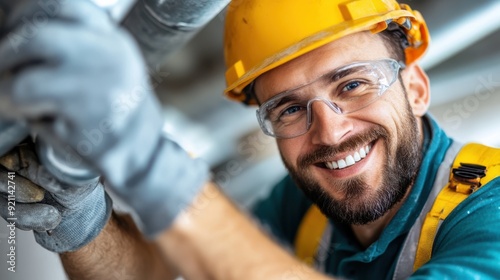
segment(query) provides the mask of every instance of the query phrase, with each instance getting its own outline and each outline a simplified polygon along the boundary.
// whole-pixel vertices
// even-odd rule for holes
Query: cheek
[[[406,109],[405,103],[403,98],[405,94],[398,89],[390,89],[383,95],[379,101],[374,104],[378,107],[377,112],[378,118],[386,121],[395,120],[399,119],[402,111]]]
[[[375,125],[380,126],[387,130],[389,134],[393,134],[396,127],[400,119],[399,113],[398,113],[396,108],[390,99],[384,98],[373,104],[369,108],[365,108],[356,118],[359,122],[358,121],[358,126],[361,124],[366,124],[367,127]]]
[[[363,121],[374,125],[383,127],[387,132],[389,137],[388,142],[389,147],[386,147],[392,151],[395,151],[398,139],[404,137],[406,117],[407,113],[406,104],[399,98],[395,98],[396,94],[402,95],[401,93],[391,92],[390,94],[385,96],[375,103],[371,105],[371,107],[364,111],[361,117]]]

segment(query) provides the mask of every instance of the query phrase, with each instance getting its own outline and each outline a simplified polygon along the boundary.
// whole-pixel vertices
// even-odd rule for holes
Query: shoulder
[[[478,179],[480,178],[478,174],[484,172],[485,176],[480,179],[483,184],[478,190],[471,194],[457,206],[443,222],[442,226],[444,234],[447,230],[452,230],[454,226],[462,226],[475,225],[470,229],[474,232],[481,230],[489,230],[488,225],[484,222],[498,223],[500,219],[500,164],[499,160],[500,154],[500,149],[487,146],[475,143],[470,143],[463,146],[454,163],[455,167],[460,163],[461,166],[453,169],[452,177],[456,176],[458,181],[463,180],[468,180],[469,176],[473,175]],[[481,168],[477,168],[473,166],[468,166],[462,163],[472,163],[486,166],[485,173]],[[500,227],[496,227],[495,232],[498,233]],[[437,241],[440,234],[436,238]]]
[[[457,277],[489,279],[500,275],[500,232],[500,177],[497,177],[482,187],[458,205],[442,224],[436,236],[432,251],[432,259],[420,269],[418,274],[422,273],[437,276],[453,275]]]
[[[442,224],[443,230],[446,229],[450,230],[454,225],[459,225],[464,226],[468,224],[476,225],[477,229],[490,227],[483,222],[487,220],[500,223],[500,175],[472,194],[455,208],[455,209]],[[500,233],[500,226],[494,230]]]

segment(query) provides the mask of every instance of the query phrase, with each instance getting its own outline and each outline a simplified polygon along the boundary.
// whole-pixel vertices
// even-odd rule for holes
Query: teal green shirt
[[[436,236],[431,260],[414,273],[411,279],[500,279],[500,178],[497,178],[473,193],[451,213],[441,226]],[[438,169],[452,141],[431,118],[426,118],[426,123],[423,160],[415,183],[409,196],[401,208],[382,233],[379,239],[366,249],[360,246],[349,227],[332,221],[333,227],[328,257],[326,263],[326,272],[331,275],[352,279],[392,279],[399,252],[410,229],[416,220],[431,190]],[[296,186],[288,175],[275,187],[267,199],[263,200],[254,207],[253,212],[265,227],[269,228],[273,235],[286,245],[292,246],[301,220],[311,203]]]

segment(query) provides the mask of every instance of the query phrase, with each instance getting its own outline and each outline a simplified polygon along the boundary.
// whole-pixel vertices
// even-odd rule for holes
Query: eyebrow
[[[312,81],[287,90],[278,93],[277,95],[285,94],[287,92],[296,91],[301,89],[302,88],[312,84],[318,81],[319,80],[325,80],[329,83],[335,82],[351,74],[359,71],[360,66],[355,66],[357,67],[350,67],[346,69],[341,69],[337,68],[318,77]]]
[[[266,110],[269,111],[289,102],[298,100],[298,99],[295,94],[289,94],[291,95],[286,95],[278,100],[277,99],[277,103],[272,105],[272,106],[267,107]],[[282,92],[285,93],[287,92]]]
[[[335,82],[353,73],[358,72],[360,67],[350,67],[352,68],[337,70],[339,69],[336,69],[332,71],[321,76],[320,79],[325,80],[329,83]]]
[[[359,71],[360,66],[356,67],[350,67],[346,69],[339,69],[337,68],[320,76],[314,80],[308,83],[298,86],[297,87],[280,92],[274,96],[286,95],[282,98],[281,98],[278,103],[273,105],[272,107],[269,107],[265,110],[273,109],[283,104],[288,102],[297,100],[298,99],[285,94],[296,91],[300,91],[302,88],[312,84],[320,80],[326,81],[328,85],[356,72]]]

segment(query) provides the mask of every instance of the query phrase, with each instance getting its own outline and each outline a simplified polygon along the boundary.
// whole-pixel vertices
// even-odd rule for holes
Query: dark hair
[[[382,38],[384,43],[388,49],[390,54],[392,58],[398,61],[405,63],[406,59],[405,50],[409,45],[407,37],[401,27],[394,23],[391,23],[386,30],[385,30],[377,34]]]

